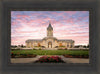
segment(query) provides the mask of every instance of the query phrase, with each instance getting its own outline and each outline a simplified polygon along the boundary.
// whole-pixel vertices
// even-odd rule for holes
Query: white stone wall
[[[39,41],[35,41],[26,43],[26,47],[29,48],[34,48],[34,46],[38,46],[38,42],[41,46],[46,46],[44,47],[48,48],[48,42],[51,42],[52,44],[52,48],[56,48],[54,47],[59,46],[60,43],[62,43],[62,45],[68,48],[73,48],[74,46],[74,42],[68,41],[70,42],[64,41],[59,41],[52,39],[46,39],[48,40]]]

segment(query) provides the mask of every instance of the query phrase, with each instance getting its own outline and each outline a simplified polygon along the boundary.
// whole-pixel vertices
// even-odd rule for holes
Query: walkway
[[[34,58],[11,58],[11,63],[33,63],[41,57],[42,56],[38,56]],[[61,55],[60,57],[63,58],[61,59],[67,63],[89,63],[89,59],[81,58],[65,58],[65,57]]]

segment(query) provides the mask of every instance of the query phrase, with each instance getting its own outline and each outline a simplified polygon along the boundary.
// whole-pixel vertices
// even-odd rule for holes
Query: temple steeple
[[[50,22],[49,23],[49,27],[48,25],[47,30],[50,29],[52,29],[53,31],[53,29]]]
[[[47,36],[52,37],[53,35],[53,27],[52,27],[50,22],[49,21],[49,26],[47,28]]]

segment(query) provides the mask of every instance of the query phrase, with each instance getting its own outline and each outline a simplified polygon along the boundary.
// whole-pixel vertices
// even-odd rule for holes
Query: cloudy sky
[[[87,45],[89,42],[89,12],[87,11],[11,11],[11,45],[18,45],[22,44],[25,45],[25,40],[30,39],[42,39],[42,38],[47,36],[47,28],[49,24],[49,20],[50,21],[53,28],[53,33],[54,37],[58,38],[59,39],[73,39],[75,41],[75,45]]]

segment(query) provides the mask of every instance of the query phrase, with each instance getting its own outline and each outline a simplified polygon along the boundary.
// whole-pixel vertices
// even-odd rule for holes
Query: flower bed
[[[43,56],[39,58],[35,63],[66,63],[58,56],[49,56],[51,57],[47,56]]]
[[[11,53],[11,58],[32,58],[37,56],[33,54],[24,54],[16,53],[18,54]]]
[[[64,57],[69,58],[89,58],[89,55],[70,55],[66,54],[68,55],[63,55]]]

